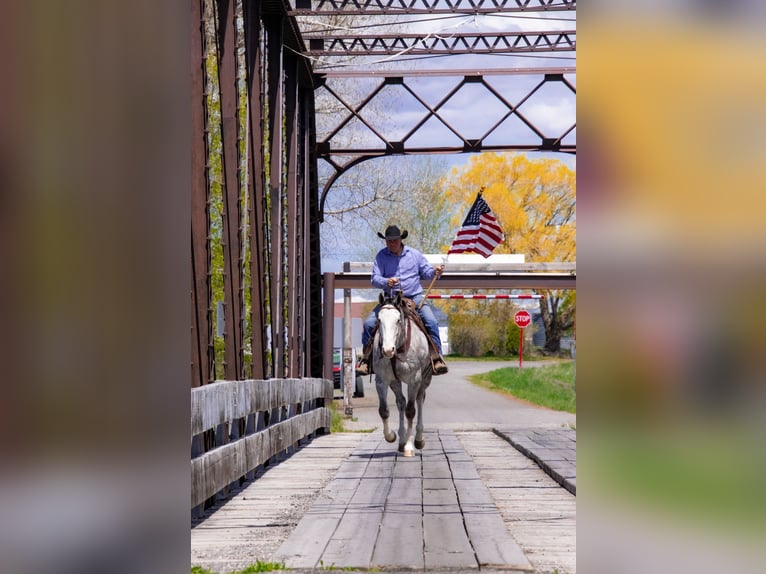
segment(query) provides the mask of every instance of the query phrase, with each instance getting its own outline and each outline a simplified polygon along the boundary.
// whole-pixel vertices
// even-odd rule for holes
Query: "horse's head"
[[[378,311],[378,326],[380,337],[381,352],[385,357],[390,358],[394,356],[396,349],[402,346],[405,334],[405,317],[401,307],[402,297],[400,291],[394,300],[388,298],[384,300],[382,294],[380,300],[382,305]]]

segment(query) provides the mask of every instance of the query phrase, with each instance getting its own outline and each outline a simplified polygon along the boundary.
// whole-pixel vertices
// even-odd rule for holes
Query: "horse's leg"
[[[425,445],[425,441],[423,437],[424,428],[423,421],[423,406],[425,398],[426,390],[429,381],[423,381],[420,386],[416,401],[417,403],[417,419],[416,432],[414,444],[417,449],[423,449]]]
[[[388,386],[379,374],[375,375],[377,393],[379,398],[379,414],[383,423],[383,431],[385,440],[390,443],[396,441],[396,433],[390,430],[389,425],[389,410],[387,402]]]
[[[399,415],[399,445],[398,450],[403,452],[406,435],[404,424],[404,418],[405,398],[402,391],[402,384],[400,381],[396,380],[389,385],[394,393]]]
[[[414,435],[413,422],[416,412],[416,400],[419,394],[420,385],[420,377],[417,377],[416,380],[412,381],[408,384],[408,398],[405,411],[407,419],[406,444],[404,446],[404,457],[414,456],[415,443],[414,445]],[[400,437],[400,443],[402,440]]]

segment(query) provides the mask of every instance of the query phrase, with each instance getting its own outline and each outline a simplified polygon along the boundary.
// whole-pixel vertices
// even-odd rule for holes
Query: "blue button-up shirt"
[[[431,280],[435,274],[435,270],[420,251],[403,245],[402,254],[398,256],[394,254],[387,248],[381,249],[376,256],[373,266],[371,283],[374,287],[388,291],[387,280],[392,277],[399,277],[400,284],[394,288],[398,291],[400,287],[406,297],[411,298],[423,292],[421,280]]]

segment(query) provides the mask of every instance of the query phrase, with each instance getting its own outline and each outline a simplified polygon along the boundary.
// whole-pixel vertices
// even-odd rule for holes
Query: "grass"
[[[361,433],[370,433],[377,429],[374,427],[369,429],[355,430],[349,430],[345,428],[345,422],[348,418],[344,413],[344,407],[341,401],[335,401],[334,399],[330,406],[332,414],[330,431],[333,433],[354,432]],[[351,418],[351,422],[355,422],[359,419]]]
[[[333,433],[338,433],[345,432],[344,425],[344,416],[342,413],[342,407],[343,406],[339,407],[334,400],[330,404],[331,413],[332,413],[330,432]]]
[[[513,362],[518,365],[519,355],[505,356],[496,355],[474,356],[464,356],[456,354],[450,354],[445,356],[446,360],[468,361],[479,362],[493,361],[502,362]],[[535,353],[529,353],[525,350],[523,358],[523,362],[552,361],[556,361],[561,360],[566,361],[570,359],[565,359],[555,356],[546,356]]]
[[[244,569],[233,572],[230,574],[254,574],[264,572],[280,571],[285,570],[285,563],[267,562],[259,561],[249,566]],[[216,574],[215,572],[198,566],[191,567],[191,574]]]
[[[327,571],[331,572],[334,571],[342,571],[355,572],[360,569],[356,567],[337,567],[334,563],[330,565],[325,565],[321,559],[320,561],[320,565],[318,569],[320,571]],[[365,569],[365,572],[380,572],[380,569],[374,567],[369,569]]]
[[[510,394],[515,397],[534,404],[561,411],[576,413],[575,372],[574,361],[563,361],[556,364],[524,369],[513,367],[503,368],[470,377],[472,381],[491,389]]]

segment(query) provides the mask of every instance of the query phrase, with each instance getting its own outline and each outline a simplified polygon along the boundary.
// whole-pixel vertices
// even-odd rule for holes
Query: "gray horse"
[[[408,315],[401,293],[398,293],[395,299],[385,299],[381,294],[380,299],[381,306],[378,311],[378,327],[373,344],[373,364],[379,401],[379,412],[384,426],[383,430],[385,439],[389,442],[394,442],[398,436],[388,426],[389,411],[387,401],[388,387],[394,391],[399,412],[399,449],[407,457],[414,456],[414,448],[422,449],[425,444],[423,437],[423,405],[427,388],[431,381],[433,373],[427,336]],[[413,432],[413,421],[417,411],[416,432]],[[407,397],[403,394],[402,383],[407,384]],[[405,414],[407,421],[406,434],[404,424]]]

